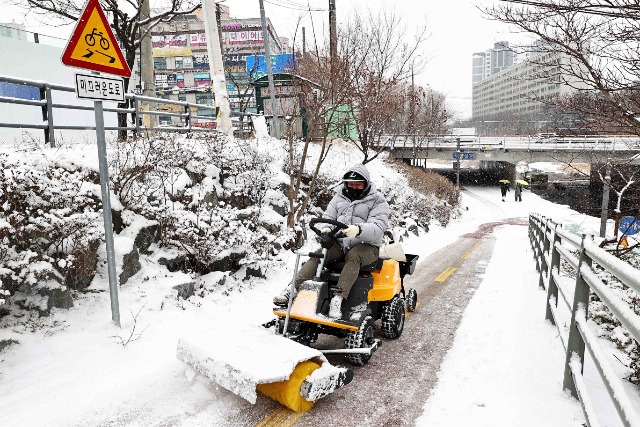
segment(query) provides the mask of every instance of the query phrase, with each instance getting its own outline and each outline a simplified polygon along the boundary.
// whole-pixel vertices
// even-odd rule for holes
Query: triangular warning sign
[[[131,71],[124,58],[98,0],[88,0],[86,5],[63,54],[62,61],[65,65],[127,77],[131,77]]]

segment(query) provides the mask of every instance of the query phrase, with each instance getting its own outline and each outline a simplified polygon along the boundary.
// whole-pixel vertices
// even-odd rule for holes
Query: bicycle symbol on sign
[[[108,39],[104,38],[102,32],[97,32],[97,28],[93,28],[92,32],[91,33],[86,35],[85,38],[85,42],[90,46],[94,46],[95,44],[95,36],[98,36],[100,39],[99,43],[100,47],[104,50],[108,50],[110,46]]]
[[[93,28],[92,33],[86,34],[84,40],[88,46],[93,47],[96,43],[96,39],[99,38],[98,44],[101,49],[106,51],[110,48],[110,44],[108,39],[104,37],[102,32],[98,32],[97,28]],[[82,56],[85,58],[89,58],[95,53],[103,55],[110,58],[109,63],[115,63],[115,58],[103,52],[98,51],[94,51],[90,49],[87,49],[88,53]]]

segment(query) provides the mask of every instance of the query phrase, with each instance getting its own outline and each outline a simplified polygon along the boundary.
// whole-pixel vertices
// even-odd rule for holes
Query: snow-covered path
[[[73,425],[146,426],[162,425],[183,426],[220,425],[234,413],[254,411],[253,419],[258,421],[268,415],[268,410],[260,405],[252,406],[195,374],[174,358],[177,340],[184,331],[201,322],[218,322],[232,329],[234,317],[258,324],[270,318],[271,298],[289,277],[290,271],[273,270],[266,280],[232,292],[212,294],[194,304],[171,301],[165,298],[172,285],[187,280],[179,275],[151,270],[147,267],[121,290],[123,327],[120,331],[109,323],[108,293],[89,294],[67,313],[59,313],[47,320],[48,324],[34,333],[26,330],[1,331],[2,338],[16,338],[22,343],[0,354],[0,410],[3,426],[69,426]],[[583,422],[579,404],[564,395],[561,389],[563,354],[556,330],[544,320],[544,293],[538,289],[534,266],[524,226],[506,226],[496,230],[495,249],[479,287],[463,316],[460,328],[438,375],[438,383],[417,425],[578,426]],[[405,242],[405,252],[420,254],[422,259],[486,223],[512,218],[526,219],[529,211],[541,212],[558,220],[576,223],[588,232],[598,229],[598,221],[545,201],[528,192],[523,195],[523,203],[501,202],[498,189],[473,188],[464,194],[463,215],[445,228],[434,226],[428,234]],[[123,347],[112,336],[127,334],[139,309],[138,328],[146,327],[140,339]],[[357,389],[348,387],[340,391],[345,399]],[[102,314],[104,321],[95,322]]]

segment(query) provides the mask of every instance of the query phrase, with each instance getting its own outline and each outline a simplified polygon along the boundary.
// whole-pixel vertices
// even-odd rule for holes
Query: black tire
[[[391,301],[385,304],[382,309],[382,333],[385,338],[395,339],[400,337],[404,328],[405,318],[405,304],[403,299],[396,295]]]
[[[349,332],[345,341],[345,348],[349,349],[368,348],[372,346],[375,338],[375,325],[371,316],[366,316],[363,320],[358,330]],[[361,366],[365,365],[369,360],[372,355],[360,354],[347,354],[347,360],[354,365]]]
[[[408,311],[410,312],[414,312],[416,308],[417,304],[417,292],[414,288],[410,288],[406,294],[406,306]]]

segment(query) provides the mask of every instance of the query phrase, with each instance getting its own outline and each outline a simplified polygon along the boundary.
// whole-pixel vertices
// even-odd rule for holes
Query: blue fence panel
[[[0,82],[0,96],[16,98],[24,99],[29,100],[40,100],[40,93],[39,88],[31,86],[24,85],[5,82]]]

